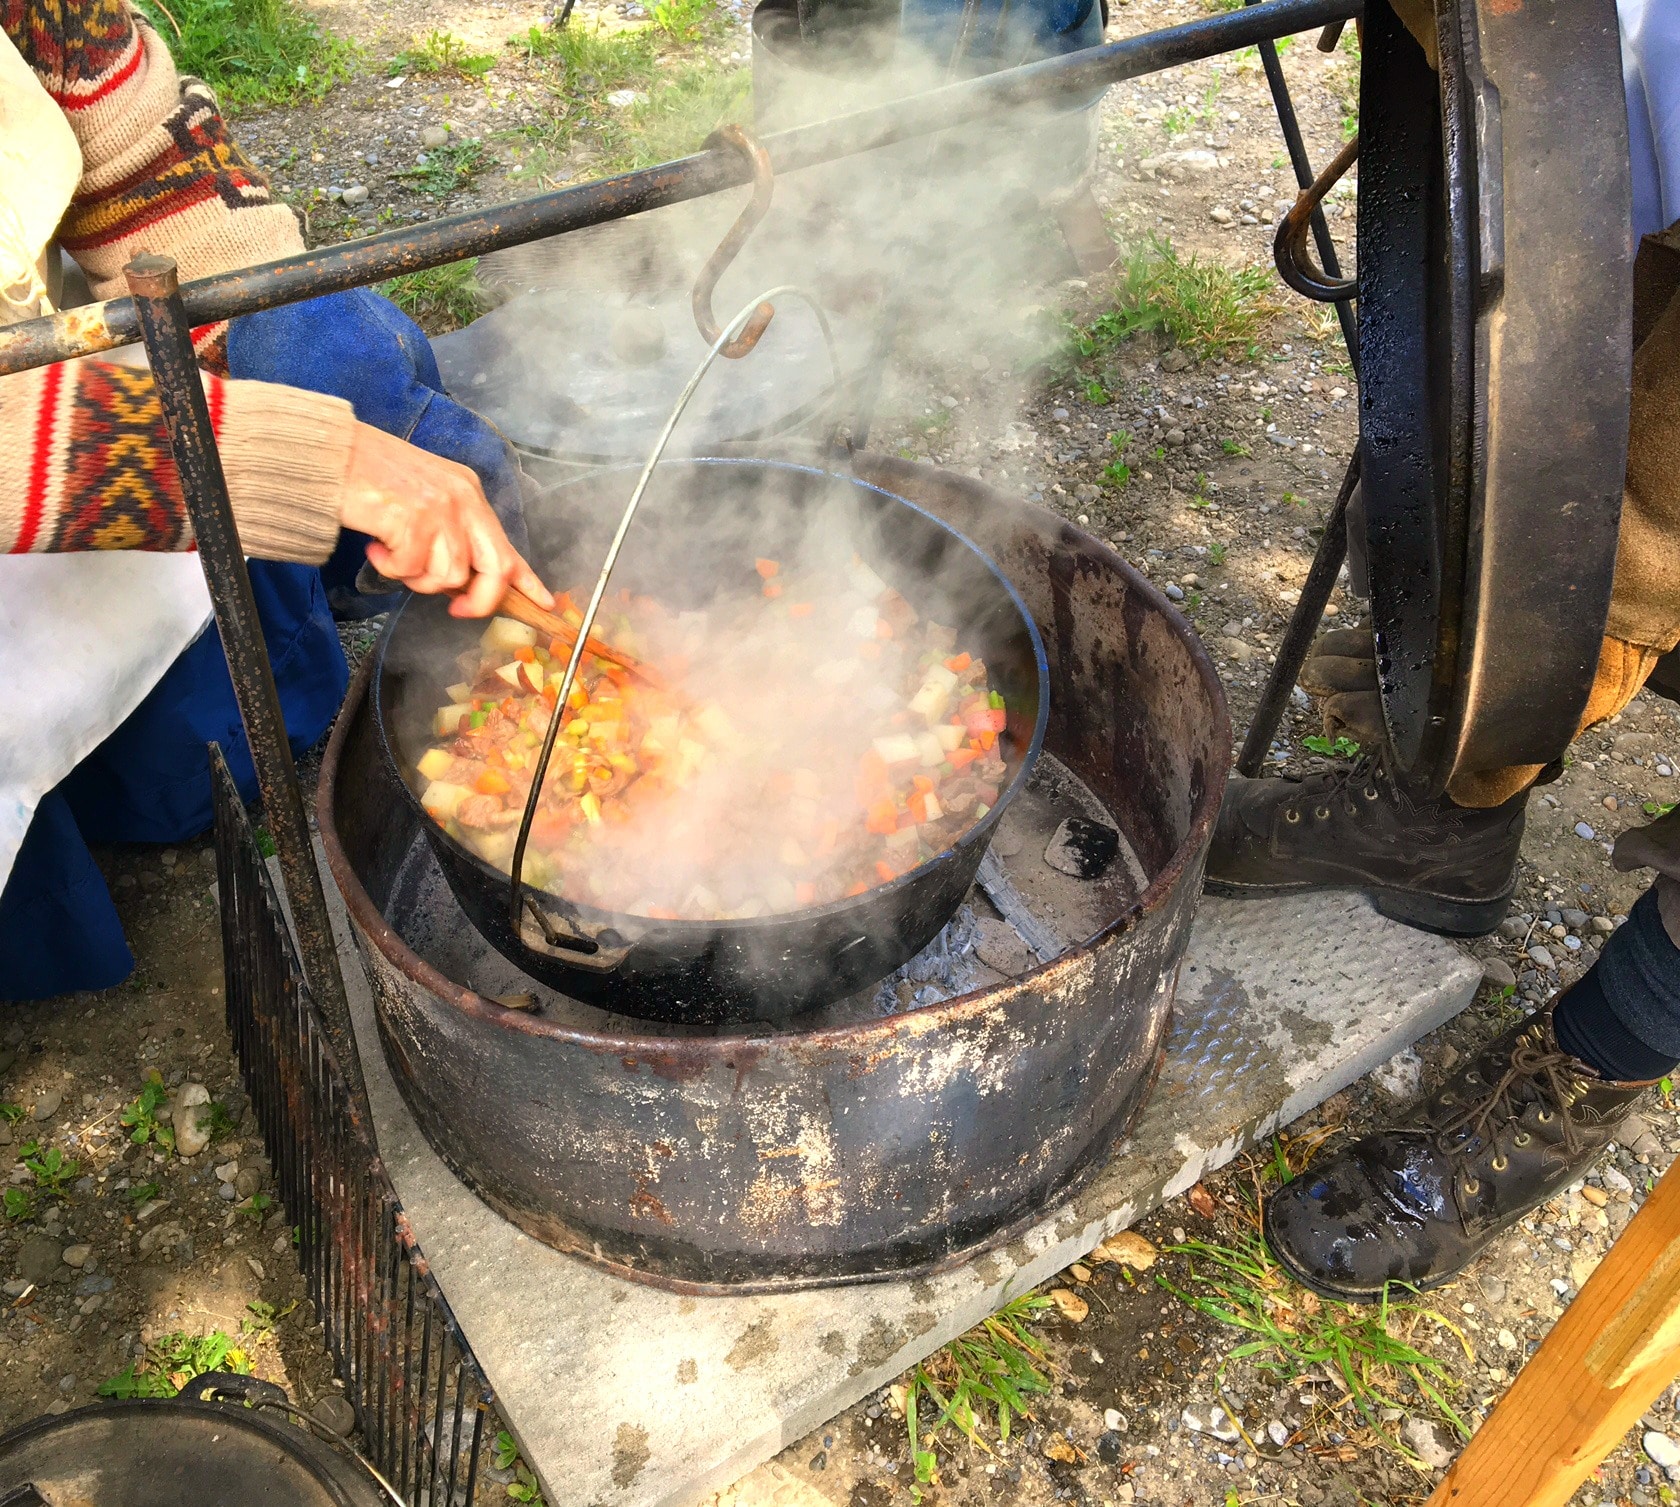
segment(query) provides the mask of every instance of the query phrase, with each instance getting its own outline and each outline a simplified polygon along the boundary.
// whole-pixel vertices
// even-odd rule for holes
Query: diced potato
[[[489,653],[511,653],[522,647],[534,647],[538,637],[536,630],[511,618],[497,616],[492,618],[480,639],[481,646]]]
[[[518,689],[527,690],[533,694],[540,693],[544,685],[545,673],[542,666],[536,663],[517,662],[519,671],[519,680],[516,685]]]
[[[418,760],[417,769],[420,775],[428,781],[440,780],[450,769],[454,758],[444,749],[430,749]]]
[[[854,556],[848,571],[848,581],[851,586],[870,598],[872,602],[887,589],[885,581],[860,557]]]
[[[873,605],[866,605],[858,608],[852,615],[848,622],[848,630],[853,637],[872,640],[876,637],[876,625],[880,617]]]
[[[943,809],[940,805],[935,794],[930,792],[925,797],[926,822],[936,822],[942,818],[944,814]]]
[[[457,733],[461,717],[470,715],[472,709],[470,703],[463,702],[439,708],[434,721],[434,736],[451,736]]]
[[[916,762],[922,757],[916,738],[907,734],[895,734],[873,740],[874,749],[887,765]]]
[[[946,752],[950,752],[962,746],[966,736],[966,729],[960,724],[942,723],[932,729],[933,734]]]
[[[929,725],[941,722],[949,710],[951,702],[950,691],[946,688],[931,684],[924,684],[909,701],[908,710],[913,714],[921,716]]]
[[[940,741],[932,732],[919,734],[915,740],[920,764],[924,767],[934,767],[945,762],[946,751]]]
[[[717,744],[727,744],[738,738],[737,730],[723,710],[714,703],[707,703],[696,712],[693,719],[695,727],[708,739]]]
[[[789,773],[794,794],[805,800],[816,801],[821,799],[823,792],[823,782],[816,772],[807,768],[797,767]]]
[[[935,687],[948,693],[954,688],[958,680],[958,675],[942,664],[936,664],[929,667],[924,676],[923,688]]]
[[[519,661],[512,661],[498,667],[495,672],[498,677],[502,679],[515,691],[523,689],[521,678],[521,672],[524,667]]]
[[[473,795],[473,791],[466,786],[434,779],[428,785],[421,797],[422,806],[434,820],[444,821],[452,819],[461,803]]]
[[[485,860],[494,866],[505,871],[509,870],[517,838],[517,829],[505,828],[501,830],[474,832],[470,839],[471,844]]]
[[[445,693],[451,701],[457,703],[470,702],[472,694],[470,682],[462,681],[447,687]]]

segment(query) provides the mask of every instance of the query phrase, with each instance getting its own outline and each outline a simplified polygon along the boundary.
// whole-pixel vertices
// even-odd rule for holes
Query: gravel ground
[[[0,1099],[23,1117],[0,1125],[0,1168],[22,1201],[0,1224],[0,1427],[83,1402],[168,1333],[222,1331],[305,1407],[342,1408],[297,1274],[221,1021],[220,964],[208,844],[110,851],[101,855],[140,963],[125,987],[0,1014]],[[1216,1321],[1161,1284],[1205,1298],[1216,1271],[1173,1246],[1242,1243],[1266,1169],[1243,1163],[1141,1224],[1137,1240],[1062,1274],[1056,1305],[1034,1325],[1052,1384],[1005,1444],[961,1445],[945,1434],[923,1501],[1130,1504],[1421,1502],[1457,1446],[1452,1414],[1474,1426],[1591,1271],[1680,1146],[1680,1124],[1668,1099],[1652,1097],[1626,1146],[1503,1238],[1466,1275],[1395,1324],[1440,1369],[1438,1406],[1395,1371],[1377,1371],[1368,1412],[1324,1364],[1268,1371],[1266,1353],[1231,1355],[1251,1335]],[[1353,383],[1332,320],[1283,294],[1251,342],[1200,359],[1147,334],[1119,346],[1100,369],[1029,381],[972,347],[920,349],[893,374],[875,443],[981,475],[1087,525],[1164,585],[1215,655],[1241,728],[1301,583],[1356,432]],[[554,107],[549,75],[501,43],[541,18],[534,7],[466,0],[323,6],[324,19],[365,46],[362,72],[315,106],[248,117],[237,126],[320,242],[464,208],[588,171],[588,129],[559,161],[532,154],[533,131]],[[1505,1024],[1578,977],[1645,883],[1609,869],[1608,845],[1677,779],[1680,727],[1669,704],[1642,694],[1622,716],[1578,741],[1564,775],[1532,800],[1515,913],[1497,935],[1468,945],[1488,979],[1468,1012],[1289,1130],[1280,1145],[1297,1168],[1320,1141],[1377,1124]],[[1104,105],[1096,193],[1123,246],[1169,238],[1180,254],[1234,269],[1267,263],[1274,216],[1293,190],[1256,60],[1239,55],[1114,89]],[[900,1391],[891,1388],[835,1419],[717,1498],[718,1507],[781,1503],[882,1507],[909,1498],[914,1482]],[[1666,1395],[1575,1500],[1615,1504],[1671,1501],[1680,1466],[1680,1420]],[[1342,140],[1353,63],[1299,38],[1285,55],[1313,158],[1325,162]],[[392,87],[388,60],[436,28],[502,57],[485,81],[408,73]],[[190,1155],[134,1143],[120,1117],[156,1073],[163,1108],[213,1122],[211,1143]],[[457,188],[435,196],[403,176],[441,132],[486,143],[491,165]],[[1111,305],[1114,275],[1049,283],[1032,296],[1083,323]],[[1116,10],[1116,35],[1201,15],[1198,5],[1135,0]],[[1314,1299],[1267,1278],[1265,1311],[1298,1332],[1323,1320]],[[1317,715],[1297,704],[1281,732],[1275,762],[1299,771]],[[725,68],[745,58],[742,11],[731,11],[703,52]],[[31,1139],[77,1164],[58,1168],[56,1195],[21,1159]],[[1331,225],[1351,261],[1353,183],[1330,198]],[[1359,605],[1338,592],[1330,614],[1356,623]],[[613,25],[640,18],[632,4],[598,13]],[[1123,487],[1103,472],[1118,456],[1132,471]]]

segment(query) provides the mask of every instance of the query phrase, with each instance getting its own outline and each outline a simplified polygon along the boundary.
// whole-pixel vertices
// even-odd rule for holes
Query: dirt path
[[[1216,657],[1240,730],[1305,573],[1356,431],[1355,386],[1332,318],[1280,291],[1265,269],[1275,216],[1295,190],[1252,53],[1115,88],[1104,104],[1095,188],[1117,241],[1155,266],[1169,242],[1181,265],[1223,270],[1208,286],[1174,281],[1171,296],[1205,303],[1236,288],[1241,337],[1192,349],[1156,332],[1092,341],[1092,353],[1030,380],[958,341],[919,350],[895,369],[874,443],[981,475],[1092,528],[1169,590]],[[1252,1257],[1256,1192],[1274,1171],[1243,1165],[1144,1223],[1129,1266],[1092,1260],[1053,1283],[1076,1295],[1031,1323],[1051,1385],[1005,1444],[965,1445],[946,1429],[922,1501],[1121,1504],[1421,1502],[1455,1443],[1455,1420],[1472,1427],[1585,1278],[1680,1145],[1673,1106],[1654,1098],[1631,1146],[1524,1222],[1461,1279],[1397,1322],[1422,1369],[1375,1368],[1365,1397],[1335,1368],[1265,1349],[1229,1358],[1251,1335],[1195,1306],[1217,1296],[1276,1325],[1286,1344],[1369,1332],[1257,1266],[1237,1270],[1183,1247],[1199,1241]],[[308,1408],[335,1390],[296,1275],[221,1023],[220,967],[206,843],[102,855],[140,961],[134,980],[111,993],[9,1009],[0,1018],[0,1100],[24,1116],[0,1127],[0,1162],[16,1195],[0,1223],[0,1426],[85,1401],[133,1362],[158,1364],[164,1336],[221,1331]],[[536,7],[485,0],[327,0],[319,13],[363,49],[357,73],[315,106],[247,115],[236,127],[320,242],[454,211],[625,162],[674,140],[739,93],[745,8],[723,8],[702,39],[589,65],[505,43],[544,21]],[[1581,740],[1563,777],[1532,801],[1513,933],[1472,944],[1491,980],[1466,1014],[1290,1131],[1280,1150],[1298,1168],[1323,1136],[1373,1124],[1507,1021],[1577,975],[1643,883],[1611,872],[1605,847],[1676,779],[1680,728],[1667,704],[1642,695],[1620,719]],[[909,1500],[915,1480],[899,1392],[885,1392],[832,1421],[721,1496],[718,1503],[878,1506]],[[1314,161],[1326,161],[1345,138],[1354,61],[1301,37],[1284,54]],[[190,1158],[136,1143],[121,1117],[155,1073],[172,1103],[193,1083],[224,1108],[215,1143]],[[1646,1504],[1675,1499],[1668,1477],[1639,1453],[1637,1431],[1578,1501]],[[1032,298],[1084,330],[1126,300],[1124,266],[1091,281],[1055,274]],[[1116,9],[1115,35],[1203,15],[1200,5],[1135,0]],[[573,24],[607,36],[646,23],[642,6],[579,4]],[[1300,769],[1316,718],[1298,706],[1280,735],[1280,766]],[[428,40],[443,32],[489,69],[427,71]],[[1351,264],[1353,184],[1330,200],[1331,224]],[[30,1139],[78,1164],[42,1178],[21,1159]],[[470,310],[446,291],[424,314],[434,331]],[[675,120],[654,117],[659,100],[690,90],[702,103]],[[1647,1425],[1680,1437],[1671,1397]],[[1338,592],[1331,612],[1355,622],[1359,605]]]

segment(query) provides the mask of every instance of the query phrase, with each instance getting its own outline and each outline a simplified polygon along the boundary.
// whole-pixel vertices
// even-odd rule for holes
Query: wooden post
[[[1562,1507],[1607,1452],[1615,1446],[1680,1370],[1680,1162],[1660,1182],[1429,1499],[1429,1507]]]

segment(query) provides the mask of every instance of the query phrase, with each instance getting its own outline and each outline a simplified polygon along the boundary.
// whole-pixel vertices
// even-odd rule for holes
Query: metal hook
[[[1307,244],[1312,217],[1331,188],[1347,171],[1358,157],[1360,137],[1356,134],[1310,186],[1302,191],[1279,225],[1274,242],[1274,260],[1280,276],[1287,285],[1309,299],[1325,302],[1335,302],[1357,295],[1357,280],[1352,278],[1332,279],[1312,260]]]
[[[768,153],[738,124],[730,123],[713,132],[704,145],[711,148],[729,147],[745,155],[753,171],[753,197],[700,271],[692,294],[692,308],[699,332],[708,345],[716,342],[722,330],[712,314],[712,298],[722,274],[734,260],[754,228],[762,221],[770,206],[774,182],[772,165]],[[767,328],[775,312],[771,303],[760,303],[738,336],[721,347],[721,355],[737,360],[752,351]]]

